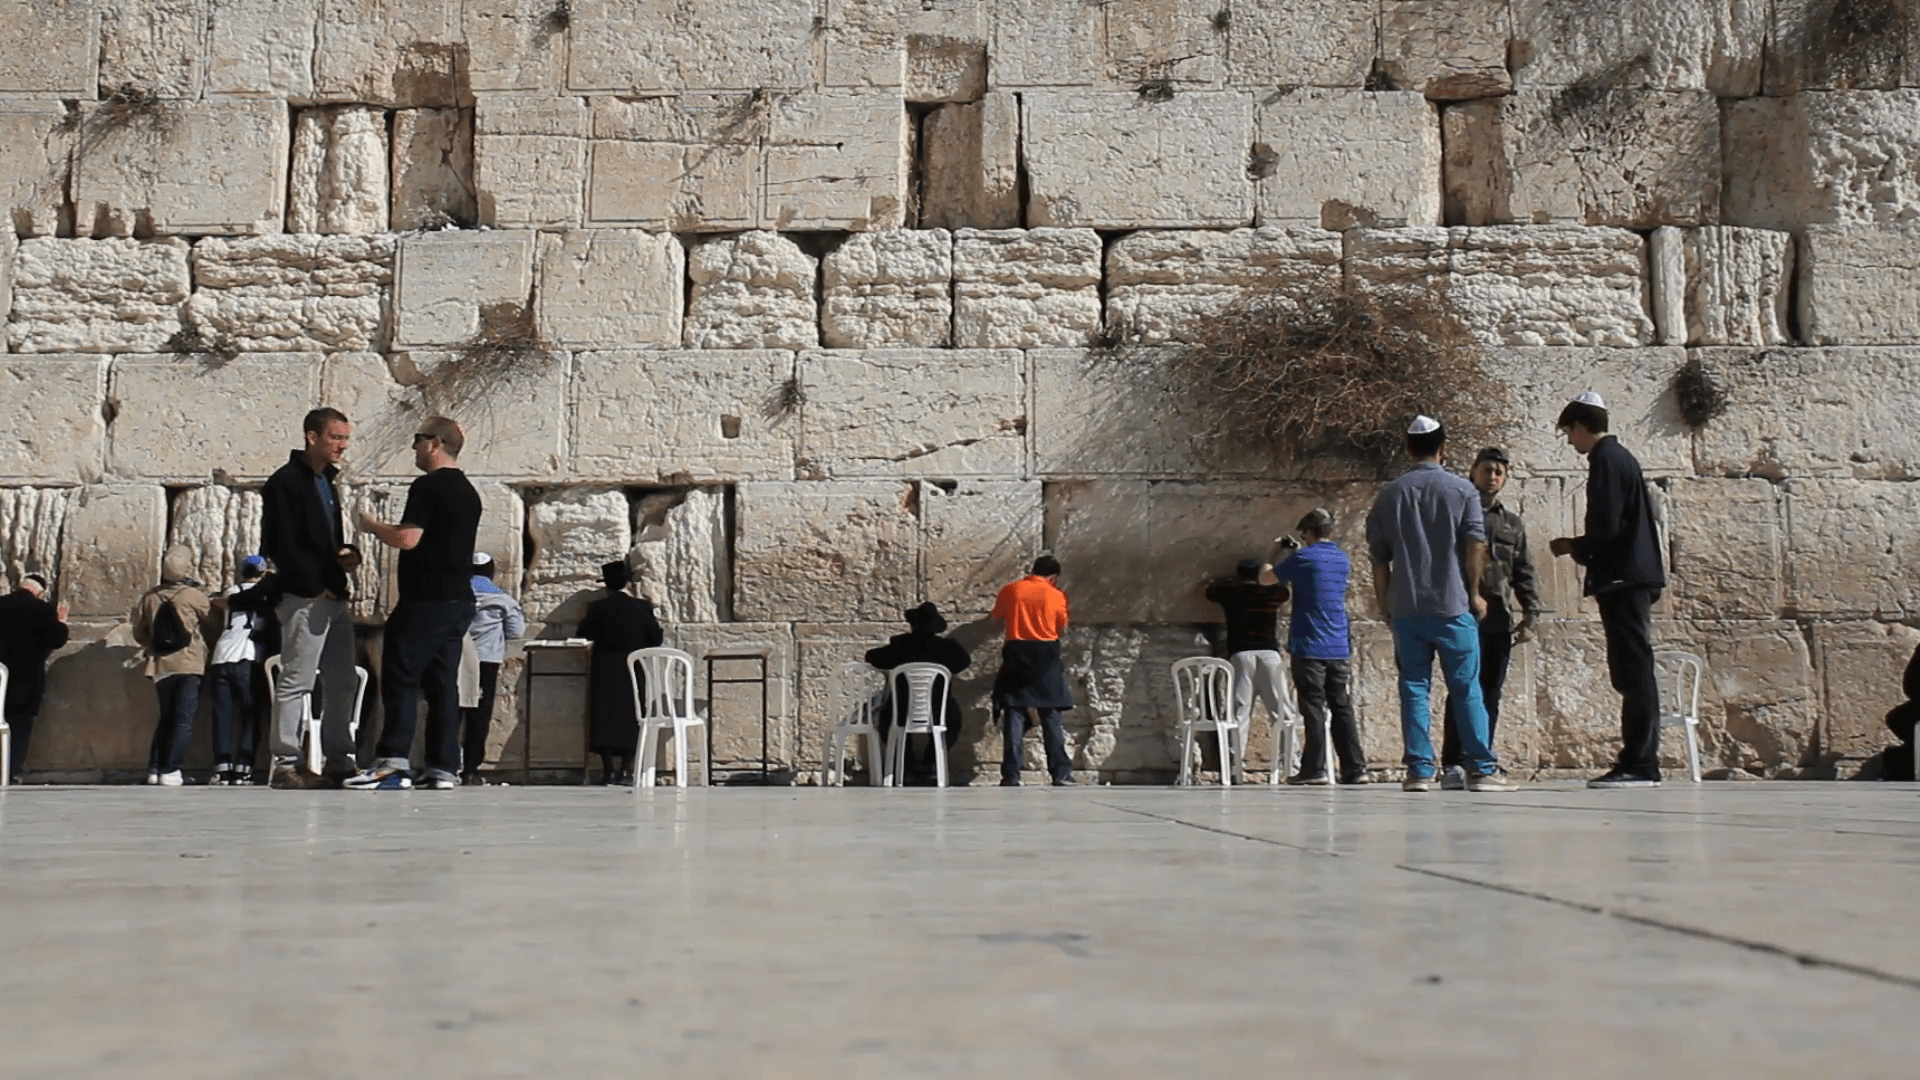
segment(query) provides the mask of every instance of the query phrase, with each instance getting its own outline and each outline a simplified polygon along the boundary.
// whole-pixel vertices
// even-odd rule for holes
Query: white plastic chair
[[[3,708],[3,704],[0,704],[0,787],[5,787],[9,785],[12,773],[11,764],[11,730],[5,719]],[[6,664],[0,664],[0,703],[4,701],[10,677]]]
[[[876,694],[869,679],[863,677],[870,669],[865,663],[849,663],[842,667],[842,681],[853,687],[853,700],[844,720],[832,728],[827,737],[822,763],[822,786],[841,786],[846,782],[845,753],[849,742],[858,743],[865,737],[870,783],[874,786],[882,786],[891,782],[891,774],[874,719],[874,701]]]
[[[324,773],[324,750],[321,734],[321,719],[313,713],[311,691],[302,702],[302,727],[305,745],[304,752],[308,771],[315,775]],[[349,738],[357,741],[369,678],[368,669],[355,665],[356,680],[355,695],[349,721]],[[282,668],[280,657],[276,655],[265,659],[263,667],[270,688],[275,688]]]
[[[1230,786],[1244,755],[1245,733],[1232,716],[1232,667],[1227,661],[1212,657],[1188,657],[1172,664],[1179,710],[1178,733],[1181,740],[1180,768],[1177,783],[1185,786],[1192,783],[1192,765],[1197,733],[1211,730],[1219,740],[1222,786]]]
[[[921,662],[901,665],[886,674],[890,690],[892,724],[886,749],[887,773],[883,781],[889,786],[903,786],[907,738],[913,735],[927,735],[932,739],[935,757],[937,787],[948,787],[948,772],[944,734],[946,730],[945,703],[950,691],[952,673],[941,664]],[[900,685],[904,680],[906,692],[904,703]]]
[[[1661,727],[1679,726],[1684,728],[1688,751],[1691,781],[1697,784],[1702,782],[1698,735],[1700,690],[1705,665],[1703,660],[1695,654],[1678,651],[1663,651],[1656,654],[1656,662],[1662,681],[1671,687],[1670,707],[1663,705],[1660,718]]]
[[[640,725],[639,752],[641,764],[635,787],[651,787],[655,784],[659,737],[668,731],[674,741],[676,786],[690,787],[688,744],[690,732],[697,728],[704,734],[706,720],[695,712],[693,657],[684,651],[662,647],[638,649],[627,655],[626,662],[634,697],[636,716]],[[712,768],[711,749],[703,738],[699,740],[704,762],[701,785],[710,785]]]

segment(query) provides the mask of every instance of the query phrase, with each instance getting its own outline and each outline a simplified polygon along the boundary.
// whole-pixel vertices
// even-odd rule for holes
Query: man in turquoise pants
[[[1381,491],[1369,515],[1366,533],[1373,568],[1375,601],[1391,622],[1398,673],[1407,791],[1430,791],[1437,781],[1430,731],[1432,665],[1437,654],[1450,697],[1460,702],[1460,740],[1469,791],[1511,791],[1517,787],[1500,768],[1489,744],[1488,719],[1479,683],[1479,638],[1476,621],[1487,610],[1478,585],[1486,559],[1485,530],[1479,496],[1472,484],[1442,468],[1446,432],[1437,420],[1419,415],[1408,429],[1405,445],[1413,466]]]

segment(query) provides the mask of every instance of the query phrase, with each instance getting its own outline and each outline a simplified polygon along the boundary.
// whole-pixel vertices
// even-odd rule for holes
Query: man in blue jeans
[[[1476,621],[1487,611],[1479,583],[1486,559],[1485,529],[1479,495],[1472,484],[1442,468],[1446,432],[1437,420],[1418,415],[1406,433],[1406,449],[1414,465],[1380,492],[1367,520],[1367,540],[1373,566],[1375,599],[1383,615],[1390,617],[1395,647],[1407,774],[1403,790],[1430,791],[1437,783],[1430,732],[1432,664],[1437,653],[1450,698],[1460,701],[1460,740],[1469,791],[1511,791],[1517,787],[1499,768],[1488,739],[1488,719],[1479,683],[1479,638]]]

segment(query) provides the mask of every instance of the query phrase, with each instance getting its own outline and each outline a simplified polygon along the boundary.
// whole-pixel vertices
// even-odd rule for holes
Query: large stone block
[[[1258,185],[1258,214],[1261,224],[1308,223],[1335,230],[1354,226],[1440,225],[1441,126],[1433,107],[1419,93],[1305,88],[1263,99],[1258,113],[1258,139],[1253,152]]]
[[[389,184],[387,117],[383,110],[357,106],[335,106],[300,110],[295,119],[287,217],[288,230],[297,233],[369,234],[387,231],[388,224]]]
[[[0,212],[5,215],[4,231],[22,236],[53,236],[59,230],[70,172],[74,133],[67,111],[57,102],[0,101]]]
[[[622,558],[633,545],[632,515],[627,497],[619,488],[570,487],[529,497],[526,508],[526,528],[531,547],[521,601],[530,622],[549,622],[549,637],[558,622],[565,633],[571,633],[589,601],[605,594],[599,587],[601,565]]]
[[[1220,82],[1227,59],[1231,15],[1224,21],[1220,14],[1227,9],[1215,0],[1117,0],[1103,4],[1105,20],[1105,77],[1108,82],[1132,88],[1160,81],[1209,85]]]
[[[1103,65],[1103,6],[1075,0],[1000,0],[989,5],[993,22],[989,76],[993,89],[1093,85]]]
[[[5,438],[0,438],[0,478],[45,482],[91,482],[99,479],[104,463],[106,422],[101,410],[106,398],[107,360],[96,356],[52,357],[12,357],[0,366],[0,416],[4,417]]]
[[[800,448],[801,474],[809,478],[876,476],[897,477],[1019,476],[1025,472],[1026,394],[1024,354],[1013,350],[873,350],[860,352],[812,352],[800,356],[800,383],[804,399]]]
[[[1587,474],[1587,461],[1566,445],[1554,427],[1558,414],[1577,394],[1590,390],[1601,393],[1608,405],[1610,429],[1635,456],[1648,476],[1690,475],[1693,470],[1690,432],[1680,417],[1671,389],[1672,376],[1684,362],[1685,352],[1676,348],[1612,349],[1500,348],[1489,349],[1488,372],[1507,389],[1508,399],[1501,414],[1509,419],[1492,427],[1493,438],[1537,474]]]
[[[1030,188],[1026,225],[1118,228],[1239,226],[1253,223],[1253,199],[1247,164],[1252,140],[1252,98],[1236,91],[1180,93],[1169,100],[1128,92],[1103,93],[1030,93],[1022,96],[1022,153]]]
[[[151,107],[85,106],[74,162],[73,199],[76,206],[75,232],[81,236],[128,236],[136,234],[260,234],[281,232],[286,204],[289,136],[287,109],[281,102],[240,100],[192,103],[165,101]]]
[[[1819,747],[1824,755],[1848,759],[1866,758],[1897,741],[1885,724],[1885,714],[1904,700],[1902,677],[1907,664],[1920,644],[1920,632],[1908,626],[1875,622],[1815,623],[1811,626],[1820,697]]]
[[[1298,299],[1335,290],[1341,279],[1342,238],[1339,233],[1308,227],[1267,227],[1227,231],[1199,230],[1143,231],[1120,238],[1107,253],[1107,327],[1132,345],[1192,340],[1215,315],[1235,302],[1253,295],[1278,295]]]
[[[1275,537],[1294,532],[1298,520],[1318,506],[1332,510],[1337,521],[1363,520],[1374,493],[1373,485],[1273,484],[1241,482],[1162,482],[1149,485],[1147,506],[1138,508],[1147,520],[1149,563],[1144,579],[1110,582],[1110,587],[1144,593],[1146,621],[1158,623],[1216,623],[1222,620],[1221,608],[1203,598],[1204,583],[1235,574],[1235,564],[1246,558],[1267,559]],[[1365,561],[1361,548],[1349,549],[1355,562]]]
[[[1270,451],[1240,446],[1230,455],[1213,455],[1202,433],[1209,430],[1203,404],[1170,368],[1165,351],[1136,349],[1118,359],[1102,351],[1080,349],[1040,349],[1029,352],[1033,401],[1031,421],[1033,473],[1053,478],[1116,476],[1174,477],[1267,475],[1282,470]]]
[[[1521,90],[1505,97],[1449,106],[1443,112],[1446,159],[1443,171],[1448,220],[1468,225],[1563,222],[1643,228],[1666,224],[1713,224],[1720,220],[1721,166],[1720,110],[1715,98],[1705,91],[1567,90]]]
[[[78,488],[60,488],[0,487],[0,561],[0,572],[10,586],[26,573],[40,573],[48,579],[58,594],[60,544],[66,518],[78,498]]]
[[[564,84],[570,6],[562,7],[553,0],[465,0],[461,8],[461,38],[467,50],[467,82],[475,92],[554,90]]]
[[[1798,296],[1800,328],[1806,342],[1813,345],[1920,343],[1920,257],[1916,257],[1916,241],[1920,241],[1920,221],[1896,224],[1809,226],[1804,234]]]
[[[1908,221],[1920,215],[1920,99],[1920,88],[1879,92],[1809,92],[1782,98],[1755,98],[1725,105],[1723,138],[1726,167],[1723,219],[1728,224],[1796,231],[1804,225]]]
[[[18,240],[11,230],[0,229],[0,323],[4,323],[10,312],[12,303],[13,265],[18,246]]]
[[[799,620],[868,621],[893,618],[917,599],[918,527],[913,484],[902,482],[868,481],[816,483],[744,483],[737,490],[735,609],[738,617],[750,620]]]
[[[731,615],[732,573],[726,489],[716,486],[664,491],[641,496],[636,507],[636,528],[633,546],[627,556],[641,593],[655,601],[657,616],[666,624],[719,622]]]
[[[510,594],[518,596],[524,574],[524,554],[526,535],[526,514],[523,496],[517,489],[504,482],[484,478],[473,481],[482,502],[482,516],[476,534],[476,551],[491,554],[495,564],[495,583]]]
[[[260,551],[260,533],[263,504],[259,491],[210,484],[173,493],[167,545],[184,544],[193,554],[193,577],[216,590],[238,581],[241,560]]]
[[[1725,395],[1726,411],[1695,435],[1695,465],[1700,474],[1716,476],[1811,477],[1902,480],[1920,478],[1920,443],[1907,436],[1920,402],[1912,374],[1920,360],[1911,348],[1837,348],[1829,349],[1704,349],[1693,352]]]
[[[732,94],[594,100],[586,211],[589,223],[636,226],[682,232],[749,229],[761,224],[764,190],[764,144],[771,126],[771,102],[765,94]]]
[[[480,222],[497,226],[555,227],[577,224],[582,220],[586,146],[590,113],[580,99],[505,94],[482,96],[476,104],[473,142],[474,182]]]
[[[837,348],[879,348],[893,346],[944,347],[952,338],[953,247],[951,234],[943,228],[857,234],[823,259],[822,335],[826,346]]]
[[[1069,596],[1070,617],[1077,625],[1148,622],[1149,591],[1142,587],[1153,571],[1150,536],[1151,484],[1144,480],[1122,479],[1049,481],[1044,487],[1045,530],[1044,546],[1062,560],[1060,586]]]
[[[525,311],[532,294],[534,234],[529,232],[444,232],[413,235],[402,240],[395,270],[396,309],[394,342],[396,346],[462,344],[473,340],[490,321],[496,325],[505,320],[483,318],[493,312]]]
[[[1017,228],[1022,222],[1019,192],[1019,101],[1012,93],[994,92],[975,102],[943,105],[928,114],[922,126],[920,153],[924,163],[920,209],[921,227],[999,229]]]
[[[158,704],[151,681],[139,673],[136,647],[124,623],[111,620],[84,620],[77,617],[70,621],[70,643],[50,656],[45,697],[29,760],[17,764],[46,781],[92,783],[143,776]],[[189,753],[188,768],[199,765]],[[114,620],[125,618],[126,610],[115,613]]]
[[[1379,5],[1333,0],[1307,0],[1295,3],[1262,3],[1245,5],[1231,9],[1229,82],[1266,91],[1278,86],[1360,87],[1366,84],[1376,53],[1379,16]]]
[[[207,0],[207,52],[204,81],[208,97],[256,97],[285,100],[309,100],[313,95],[313,72],[318,23],[318,0]]]
[[[819,37],[814,0],[767,0],[763,3],[741,4],[723,0],[574,0],[571,11],[569,88],[577,92],[791,89],[809,88],[815,79]]]
[[[214,342],[249,351],[375,350],[385,345],[396,239],[392,236],[324,236],[289,234],[247,239],[206,238],[195,246],[191,260],[197,288],[186,309],[195,327]]]
[[[1512,29],[1509,50],[1515,85],[1523,87],[1592,87],[1665,90],[1707,90],[1725,98],[1758,94],[1770,4],[1746,0],[1701,0],[1695,3],[1669,4],[1654,0],[1632,0],[1601,6],[1557,3],[1552,0],[1515,0],[1511,7]]]
[[[692,250],[688,263],[692,287],[685,318],[685,344],[692,348],[805,348],[819,345],[818,304],[815,294],[817,262],[793,241],[775,232],[755,231],[731,237],[700,241]]]
[[[538,276],[535,314],[540,340],[571,346],[632,347],[648,346],[673,347],[681,342],[687,252],[674,235],[630,230],[576,230],[558,234],[541,234],[538,241]]]
[[[919,488],[922,529],[922,563],[925,595],[955,624],[985,616],[991,609],[1001,587],[1024,576],[1043,546],[1044,516],[1042,485],[1036,481],[976,480],[950,484],[923,482]]]
[[[1672,561],[1669,571],[1674,587],[1677,614],[1695,618],[1776,618],[1782,606],[1782,546],[1780,494],[1766,479],[1679,479],[1672,481],[1667,535]]]
[[[131,86],[167,99],[192,100],[202,96],[202,67],[205,54],[206,0],[100,0],[100,83],[107,88]]]
[[[1901,620],[1920,612],[1920,539],[1910,525],[1920,512],[1920,493],[1913,484],[1901,482],[1812,479],[1787,480],[1787,609],[1799,617],[1865,617]]]
[[[896,93],[833,93],[774,97],[769,122],[762,225],[779,229],[847,229],[857,231],[900,228],[908,201],[908,118]]]
[[[888,0],[827,0],[821,37],[823,85],[830,87],[879,88],[899,92],[905,84],[906,59],[905,38],[909,9],[919,5],[901,5]]]
[[[575,360],[573,474],[645,483],[678,483],[723,479],[792,479],[799,418],[793,354],[785,351],[733,350],[713,352],[651,351],[583,353]]]
[[[328,358],[319,398],[344,411],[356,422],[354,472],[358,476],[411,478],[415,473],[410,435],[427,416],[442,415],[461,423],[467,436],[461,465],[469,474],[493,477],[552,477],[564,474],[570,361],[566,353],[527,351],[502,360],[458,352],[413,351],[388,355],[341,353]]]
[[[167,493],[160,485],[84,486],[66,514],[60,548],[59,595],[75,617],[126,618],[141,594],[158,583],[167,521]]]
[[[1175,660],[1206,652],[1205,640],[1191,628],[1121,626],[1072,628],[1063,640],[1063,664],[1077,707],[1067,715],[1067,744],[1075,771],[1085,776],[1104,774],[1120,779],[1166,783],[1176,771],[1179,746],[1176,725],[1178,713],[1170,668]],[[1028,762],[1043,762],[1045,757],[1035,757],[1030,747]]]
[[[314,62],[315,97],[327,101],[362,102],[396,107],[447,106],[467,103],[471,95],[468,77],[468,51],[461,39],[460,0],[321,0],[318,41]]]
[[[189,292],[188,243],[175,239],[154,241],[35,238],[21,242],[14,264],[9,345],[15,352],[133,352],[158,350],[180,329],[180,312]]]
[[[1678,257],[1671,269],[1663,262],[1661,272],[1655,274],[1656,310],[1677,303],[1682,340],[1671,340],[1663,326],[1663,343],[1702,345],[1775,345],[1789,343],[1789,306],[1794,268],[1794,239],[1790,233],[1725,226],[1677,230]]]
[[[954,346],[961,348],[1034,347],[1084,344],[1100,325],[1101,238],[1092,230],[1046,229],[989,231],[962,229],[954,233]]]
[[[1512,79],[1508,71],[1506,45],[1510,35],[1509,6],[1506,0],[1383,0],[1380,9],[1380,46],[1376,69],[1393,88],[1417,91],[1434,100],[1460,100],[1503,95],[1511,90]]]
[[[392,123],[390,227],[397,231],[472,224],[477,221],[474,160],[473,110],[457,108],[397,110]]]
[[[14,3],[4,14],[8,45],[0,59],[0,93],[9,96],[92,99],[99,89],[100,21],[98,6],[89,0],[44,0],[32,4]]]
[[[728,623],[668,623],[665,627],[667,646],[685,650],[697,658],[695,694],[710,722],[715,764],[723,777],[728,770],[758,780],[762,749],[762,688],[751,681],[707,685],[705,657],[715,656],[715,679],[755,679],[762,673],[761,664],[741,658],[754,655],[765,659],[765,747],[769,772],[778,782],[808,774],[819,766],[820,748],[817,740],[810,740],[803,751],[795,690],[799,673],[793,627],[785,623]],[[663,753],[662,767],[671,769],[672,755]]]
[[[988,79],[988,46],[991,36],[990,16],[992,5],[981,0],[926,0],[917,9],[909,8],[905,16],[905,97],[910,102],[968,102],[980,100],[986,91]]]
[[[240,480],[263,480],[286,461],[288,432],[293,420],[312,408],[320,388],[320,362],[310,354],[248,354],[222,364],[188,356],[123,357],[113,362],[109,391],[114,410],[110,428],[108,468],[117,477],[142,480],[202,481],[218,473]]]
[[[1788,95],[1808,89],[1882,90],[1915,86],[1920,49],[1920,21],[1911,7],[1903,3],[1855,3],[1848,0],[1777,0],[1769,6],[1772,18],[1765,44],[1765,94]]]

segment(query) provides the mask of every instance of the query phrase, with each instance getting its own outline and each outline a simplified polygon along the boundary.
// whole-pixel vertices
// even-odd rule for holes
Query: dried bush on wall
[[[1697,430],[1722,414],[1728,406],[1727,394],[1696,355],[1685,362],[1672,378],[1672,387],[1681,416],[1690,427]]]
[[[1425,413],[1443,420],[1455,445],[1479,445],[1506,411],[1506,388],[1489,374],[1483,353],[1451,299],[1435,288],[1367,289],[1350,286],[1304,298],[1277,290],[1257,291],[1206,321],[1202,339],[1173,351],[1171,376],[1178,393],[1196,395],[1194,414],[1205,418],[1200,442],[1223,460],[1261,447],[1295,458],[1334,456],[1365,461],[1386,473],[1403,461],[1404,432],[1412,416]]]

